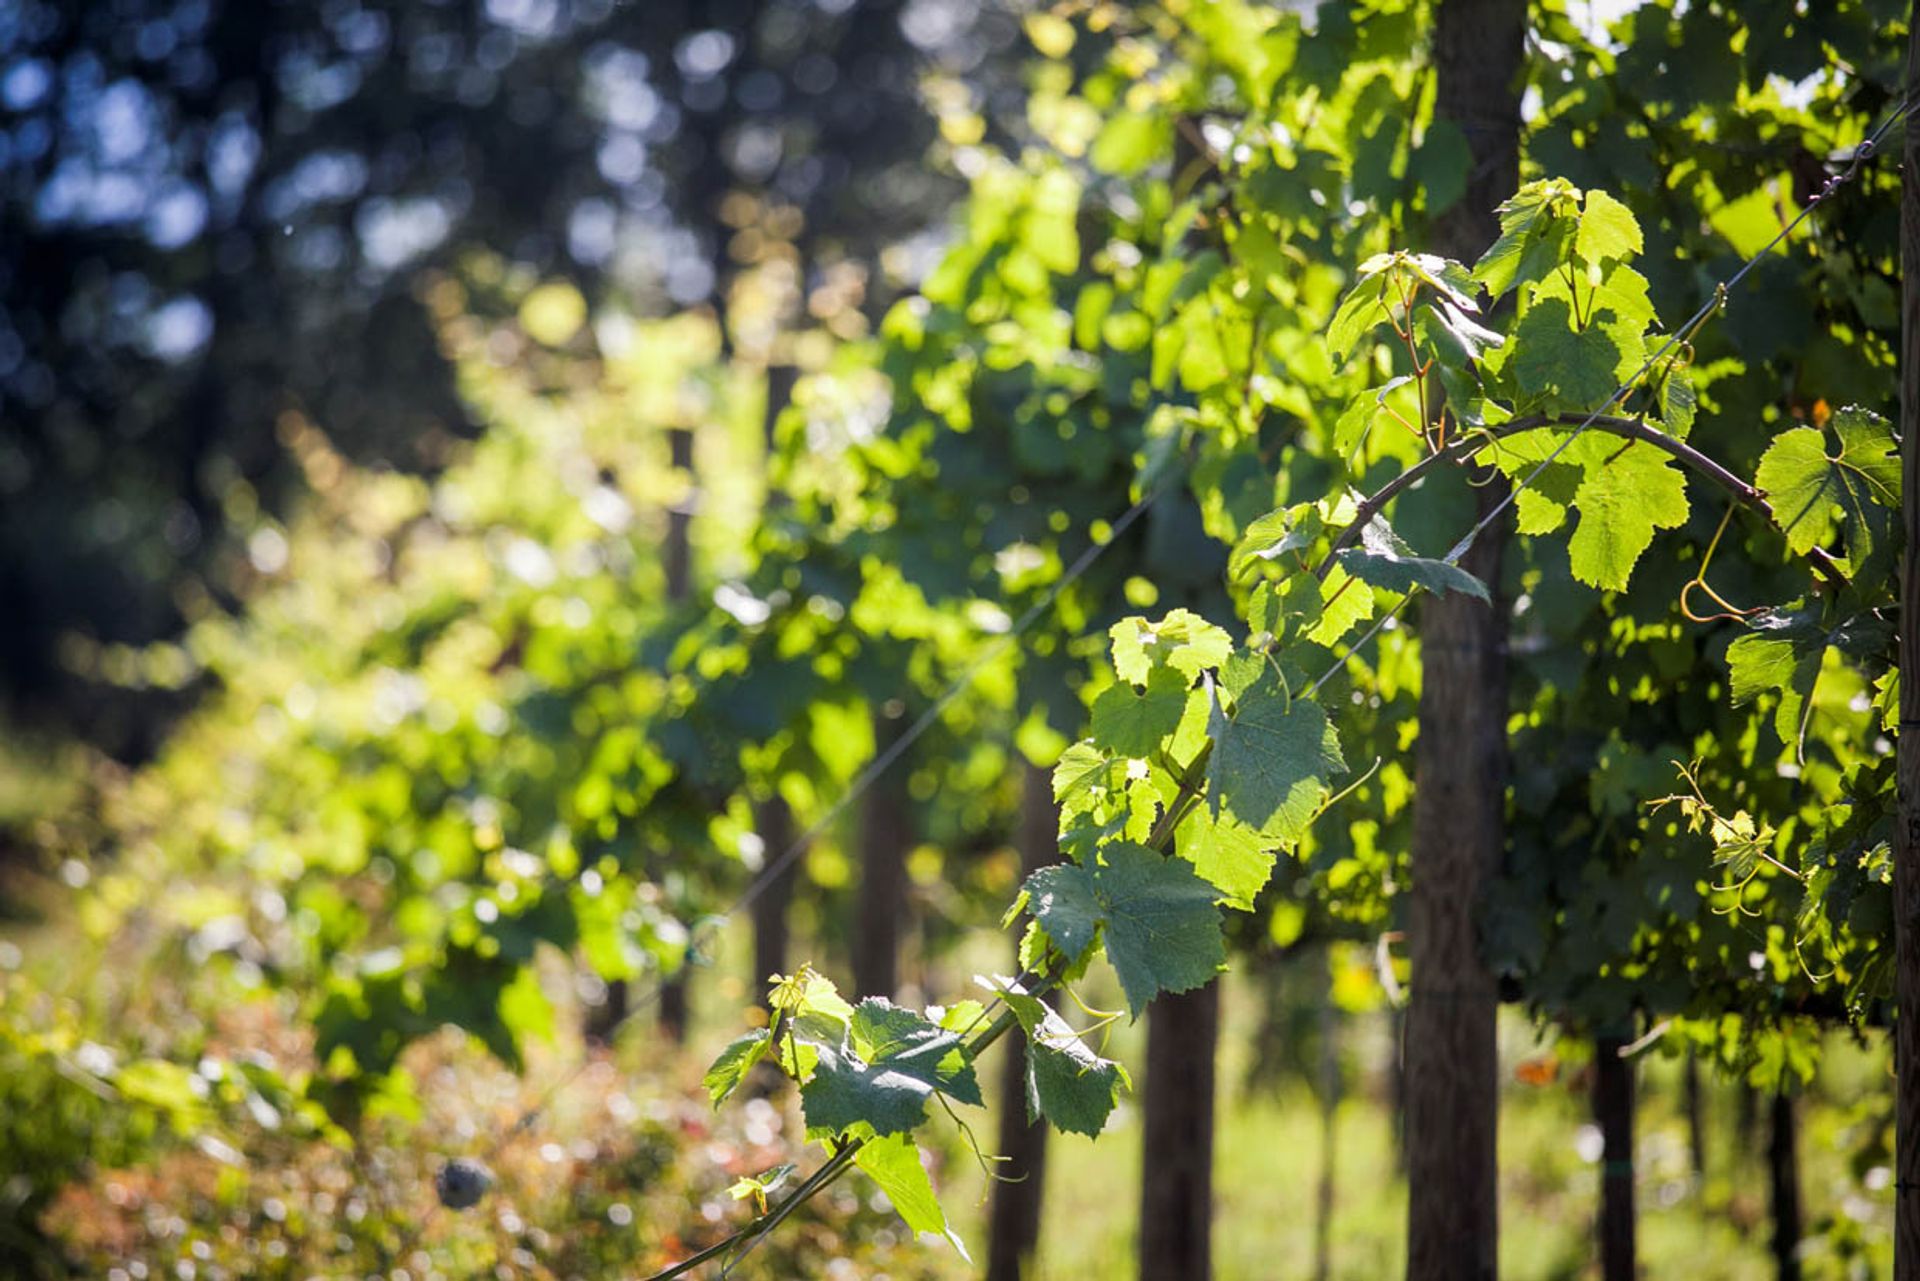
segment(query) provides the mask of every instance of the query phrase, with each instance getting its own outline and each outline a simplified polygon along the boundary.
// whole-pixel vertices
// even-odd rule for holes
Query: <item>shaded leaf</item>
[[[1039,870],[1026,883],[1032,914],[1062,953],[1074,958],[1083,953],[1099,935],[1125,992],[1134,1016],[1160,991],[1184,992],[1209,982],[1225,960],[1215,890],[1182,861],[1167,858],[1133,842],[1121,841],[1103,847],[1104,863],[1090,867],[1065,865]]]
[[[1327,791],[1327,779],[1346,770],[1336,734],[1319,704],[1309,699],[1291,697],[1271,670],[1265,671],[1240,697],[1231,717],[1216,699],[1208,730],[1215,746],[1209,763],[1208,796],[1216,814],[1223,811],[1283,845],[1292,846],[1305,832]]]

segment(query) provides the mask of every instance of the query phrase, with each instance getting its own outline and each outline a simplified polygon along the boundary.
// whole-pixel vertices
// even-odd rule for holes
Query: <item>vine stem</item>
[[[739,1254],[722,1268],[722,1278],[791,1214],[831,1184],[851,1166],[865,1139],[852,1139],[837,1150],[818,1170],[766,1214],[757,1217],[728,1237],[648,1277],[644,1281],[673,1281],[738,1248]],[[1212,748],[1209,742],[1182,775],[1180,795],[1169,808],[1149,840],[1149,847],[1159,849],[1170,839],[1178,823],[1202,799],[1193,777],[1203,772]],[[960,1049],[970,1064],[1018,1024],[1016,1013],[1008,1007]],[[1059,983],[1057,969],[1044,976],[1027,994],[1038,997]]]
[[[1763,491],[1749,484],[1702,451],[1639,419],[1566,413],[1523,417],[1459,439],[1405,469],[1358,505],[1354,519],[1337,537],[1314,574],[1323,580],[1335,564],[1337,555],[1355,542],[1368,522],[1396,497],[1439,464],[1471,456],[1487,446],[1490,436],[1496,440],[1536,430],[1582,424],[1629,440],[1650,444],[1730,493],[1737,502],[1763,516],[1774,529],[1781,532],[1778,516]],[[1806,555],[1815,570],[1831,583],[1843,586],[1849,579],[1831,555],[1816,546]]]
[[[734,1250],[743,1247],[737,1263],[762,1239],[802,1205],[825,1189],[849,1168],[865,1140],[855,1139],[842,1146],[812,1175],[765,1215],[757,1217],[732,1234],[677,1263],[649,1276],[645,1281],[673,1281]],[[983,1053],[1018,1023],[1012,1009],[1007,1009],[961,1050],[970,1063]],[[1054,980],[1048,977],[1029,994],[1037,995],[1053,985]],[[723,1276],[734,1264],[728,1264],[722,1271]]]

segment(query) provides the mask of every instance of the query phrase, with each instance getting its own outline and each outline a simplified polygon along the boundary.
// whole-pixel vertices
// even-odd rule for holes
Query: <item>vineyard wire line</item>
[[[1810,217],[1817,208],[1844,185],[1854,179],[1877,150],[1885,135],[1915,109],[1918,87],[1909,87],[1883,122],[1854,148],[1845,168],[1832,176],[1793,218],[1725,280],[1717,283],[1710,298],[1568,435],[1466,531],[1441,560],[1455,567],[1482,533],[1510,507],[1583,433],[1636,388],[1641,379],[1728,302],[1732,290]],[[1308,688],[1309,695],[1315,694],[1393,620],[1422,587],[1417,582]]]

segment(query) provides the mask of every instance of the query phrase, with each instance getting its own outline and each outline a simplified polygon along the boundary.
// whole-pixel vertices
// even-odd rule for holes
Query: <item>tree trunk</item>
[[[1141,1281],[1178,1277],[1186,1281],[1207,1281],[1211,1274],[1210,1238],[1216,1050],[1219,1020],[1219,980],[1179,995],[1163,994],[1152,1002],[1148,1015],[1138,1262]],[[1174,132],[1173,173],[1176,191],[1188,191],[1203,174],[1205,161],[1199,117],[1183,119]],[[1195,253],[1206,247],[1208,237],[1197,227],[1187,233],[1186,244]]]
[[[1403,1178],[1408,1174],[1407,1142],[1407,1084],[1405,1066],[1405,1042],[1407,1015],[1404,1006],[1390,1006],[1386,1012],[1390,1045],[1388,1067],[1388,1084],[1395,1172]]]
[[[1750,1157],[1756,1152],[1756,1142],[1758,1095],[1751,1083],[1742,1076],[1736,1093],[1735,1124],[1735,1145],[1741,1157]]]
[[[1602,1281],[1633,1281],[1637,1274],[1635,1235],[1635,1204],[1632,1064],[1620,1056],[1624,1040],[1603,1036],[1596,1041],[1592,1089],[1593,1117],[1603,1136],[1601,1198],[1598,1231]]]
[[[875,778],[866,794],[860,821],[860,876],[851,946],[854,985],[859,996],[893,997],[898,987],[897,961],[905,908],[905,857],[913,836],[906,780],[908,761],[899,759]],[[874,711],[876,752],[885,752],[903,730],[900,718]]]
[[[1705,1127],[1704,1104],[1701,1077],[1696,1054],[1689,1050],[1684,1062],[1683,1089],[1689,1147],[1690,1168],[1696,1191],[1704,1189],[1706,1176]]]
[[[1905,547],[1901,575],[1899,717],[1894,865],[1896,1030],[1895,1034],[1896,1118],[1895,1281],[1920,1281],[1920,130],[1911,123],[1904,131],[1901,235],[1902,313],[1900,396]],[[1909,93],[1920,84],[1920,0],[1915,0],[1911,17],[1906,83]]]
[[[753,941],[754,991],[756,1000],[766,1003],[768,978],[787,971],[789,938],[788,917],[798,873],[797,863],[784,868],[750,903],[750,916]],[[766,397],[763,421],[765,448],[766,510],[778,509],[786,500],[774,487],[772,461],[775,454],[777,420],[790,401],[799,371],[794,366],[776,365],[766,369]],[[784,857],[797,837],[791,811],[775,785],[772,795],[754,806],[755,829],[762,841],[766,866]]]
[[[772,464],[777,452],[776,432],[779,418],[790,403],[799,375],[799,368],[789,365],[770,365],[766,371],[766,397],[763,423],[766,465],[766,487],[765,506],[767,510],[775,510],[786,505],[787,497],[774,486]]]
[[[685,428],[669,428],[667,434],[670,467],[688,474],[688,491],[668,509],[666,529],[661,551],[665,598],[670,601],[684,601],[691,591],[691,555],[690,522],[697,499],[693,471],[693,431]],[[689,971],[685,966],[678,972],[661,980],[657,1016],[662,1033],[676,1045],[685,1042],[689,1017],[688,990]],[[608,983],[604,1002],[588,1013],[585,1035],[592,1042],[605,1044],[633,1010],[629,983],[621,978]]]
[[[1411,852],[1412,874],[1409,933],[1412,978],[1406,1037],[1409,1277],[1415,1281],[1485,1281],[1497,1275],[1497,983],[1481,958],[1475,922],[1484,886],[1498,871],[1504,844],[1507,685],[1504,612],[1499,589],[1504,533],[1498,525],[1486,531],[1461,561],[1494,594],[1494,608],[1459,593],[1427,598],[1421,602],[1420,637],[1423,668]],[[1449,257],[1471,262],[1498,236],[1497,205],[1517,188],[1520,74],[1526,26],[1526,0],[1442,0],[1435,25],[1436,119],[1454,122],[1466,132],[1472,161],[1466,195],[1436,219],[1432,247]],[[1483,514],[1502,497],[1499,485],[1476,490]]]
[[[1210,1235],[1215,1073],[1219,1015],[1219,980],[1202,988],[1177,995],[1162,995],[1152,1002],[1148,1014],[1139,1259],[1140,1281],[1206,1281],[1211,1276]]]
[[[691,554],[690,525],[697,497],[697,483],[693,469],[694,434],[690,429],[676,428],[667,430],[671,467],[687,475],[687,491],[668,509],[666,535],[662,553],[666,600],[673,602],[685,601],[691,591]],[[659,999],[658,1020],[661,1031],[672,1044],[685,1044],[690,1017],[689,997],[690,967],[684,964],[680,970],[662,981]],[[626,1004],[623,984],[621,1006]]]
[[[1321,1160],[1316,1191],[1313,1281],[1328,1281],[1332,1274],[1332,1226],[1334,1221],[1337,1171],[1337,1112],[1342,1090],[1340,1055],[1341,1015],[1328,994],[1323,994],[1319,1015],[1319,1077],[1317,1089],[1321,1128]],[[1323,977],[1330,983],[1331,975],[1323,968]]]
[[[1023,1038],[1010,1037],[1002,1088],[999,1139],[1001,1181],[994,1183],[985,1281],[1019,1281],[1036,1254],[1042,1222],[1047,1126],[1029,1122],[1025,1079],[1026,1069]],[[1058,812],[1053,799],[1050,771],[1028,764],[1024,772],[1021,816],[1017,841],[1025,877],[1057,861]]]
[[[786,974],[789,937],[788,913],[798,868],[797,862],[782,869],[750,904],[755,999],[764,1005],[768,995],[768,982],[775,974]],[[768,866],[789,851],[796,837],[791,808],[777,792],[754,806],[755,829],[763,844],[763,856]]]
[[[1773,1223],[1772,1245],[1778,1281],[1799,1281],[1801,1274],[1798,1257],[1802,1228],[1797,1154],[1795,1109],[1792,1096],[1783,1089],[1775,1093],[1772,1102],[1768,1159],[1771,1211]]]

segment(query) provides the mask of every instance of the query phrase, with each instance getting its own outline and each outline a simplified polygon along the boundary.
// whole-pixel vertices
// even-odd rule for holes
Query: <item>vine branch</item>
[[[1535,430],[1589,423],[1590,428],[1653,445],[1698,474],[1723,488],[1740,504],[1762,516],[1777,531],[1784,532],[1765,492],[1746,482],[1704,452],[1641,420],[1612,416],[1587,417],[1578,413],[1526,416],[1456,440],[1405,469],[1360,503],[1354,519],[1335,539],[1326,557],[1315,570],[1316,577],[1324,579],[1335,563],[1337,555],[1358,540],[1365,525],[1391,501],[1437,465],[1467,458],[1495,440]],[[1849,578],[1830,554],[1817,546],[1806,554],[1816,572],[1834,585],[1845,585]]]

